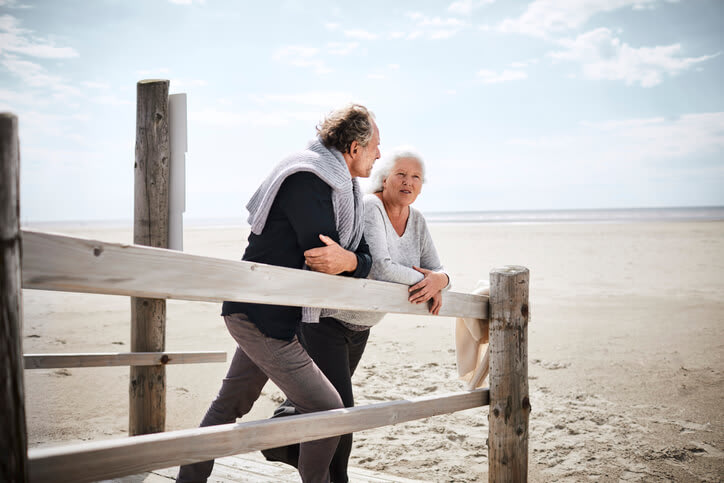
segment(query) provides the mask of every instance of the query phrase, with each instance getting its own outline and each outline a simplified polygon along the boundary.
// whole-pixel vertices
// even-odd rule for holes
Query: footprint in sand
[[[538,365],[544,369],[553,370],[564,369],[570,366],[570,362],[561,362],[543,361],[539,359],[533,359],[531,362],[536,365]]]

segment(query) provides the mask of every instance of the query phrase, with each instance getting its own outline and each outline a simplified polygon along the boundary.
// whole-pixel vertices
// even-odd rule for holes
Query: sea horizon
[[[449,211],[423,212],[428,224],[444,223],[524,224],[535,223],[616,223],[663,222],[724,221],[724,206],[703,206],[699,207],[616,208],[585,209],[521,210],[461,211]],[[61,220],[43,221],[21,220],[21,227],[49,228],[66,226],[104,228],[115,228],[133,225],[133,219],[111,219],[97,220]],[[245,216],[233,217],[203,218],[185,217],[183,225],[187,228],[234,227],[249,227]]]

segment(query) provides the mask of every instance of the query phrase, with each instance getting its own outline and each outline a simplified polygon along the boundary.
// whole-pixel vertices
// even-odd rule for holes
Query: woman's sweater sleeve
[[[383,216],[379,207],[367,204],[365,211],[365,238],[369,246],[372,259],[372,266],[369,277],[378,280],[412,285],[420,281],[424,278],[423,274],[411,268],[400,264],[392,260],[388,247],[387,231]]]
[[[445,273],[448,277],[448,285],[443,289],[446,290],[451,287],[451,281],[449,275],[444,270],[426,224],[424,217],[420,214],[420,220],[421,232],[420,236],[421,240],[421,254],[420,259],[421,267],[436,272]]]

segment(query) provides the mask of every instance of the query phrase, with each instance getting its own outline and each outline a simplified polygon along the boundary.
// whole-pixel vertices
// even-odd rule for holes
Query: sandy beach
[[[530,268],[531,320],[529,327],[530,427],[530,482],[617,481],[724,481],[724,222],[648,223],[608,224],[431,224],[431,233],[456,291],[469,291],[496,266],[515,264]],[[351,465],[431,482],[487,481],[488,407],[356,433]],[[31,447],[126,436],[128,420],[128,368],[76,368],[25,371],[29,443]],[[372,332],[366,352],[354,377],[357,405],[424,395],[460,391],[464,388],[456,379],[452,329],[454,321],[450,318],[389,315]],[[130,301],[123,297],[24,290],[24,353],[126,352],[130,350]],[[196,427],[218,389],[227,363],[168,366],[167,371],[167,430]],[[234,343],[223,325],[219,304],[168,301],[167,351],[223,350],[233,354]],[[242,227],[186,228],[185,252],[238,261],[246,242],[247,229]],[[132,242],[131,229],[87,226],[32,227],[107,241]],[[270,383],[245,421],[268,417],[282,396]]]

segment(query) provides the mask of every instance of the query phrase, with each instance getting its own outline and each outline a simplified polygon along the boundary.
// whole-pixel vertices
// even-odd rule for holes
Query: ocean
[[[429,223],[605,223],[668,222],[705,221],[724,221],[724,206],[713,207],[632,208],[614,209],[546,210],[488,211],[445,212],[422,212]],[[44,230],[68,226],[102,228],[133,227],[133,220],[77,220],[37,222],[23,220],[22,227]],[[238,217],[230,218],[204,218],[184,217],[184,226],[190,228],[247,227],[246,213]]]
[[[690,207],[644,208],[600,209],[558,210],[487,211],[451,212],[428,212],[424,213],[426,220],[431,223],[613,223],[658,222],[706,221],[719,221],[724,220],[724,206],[717,207]]]

